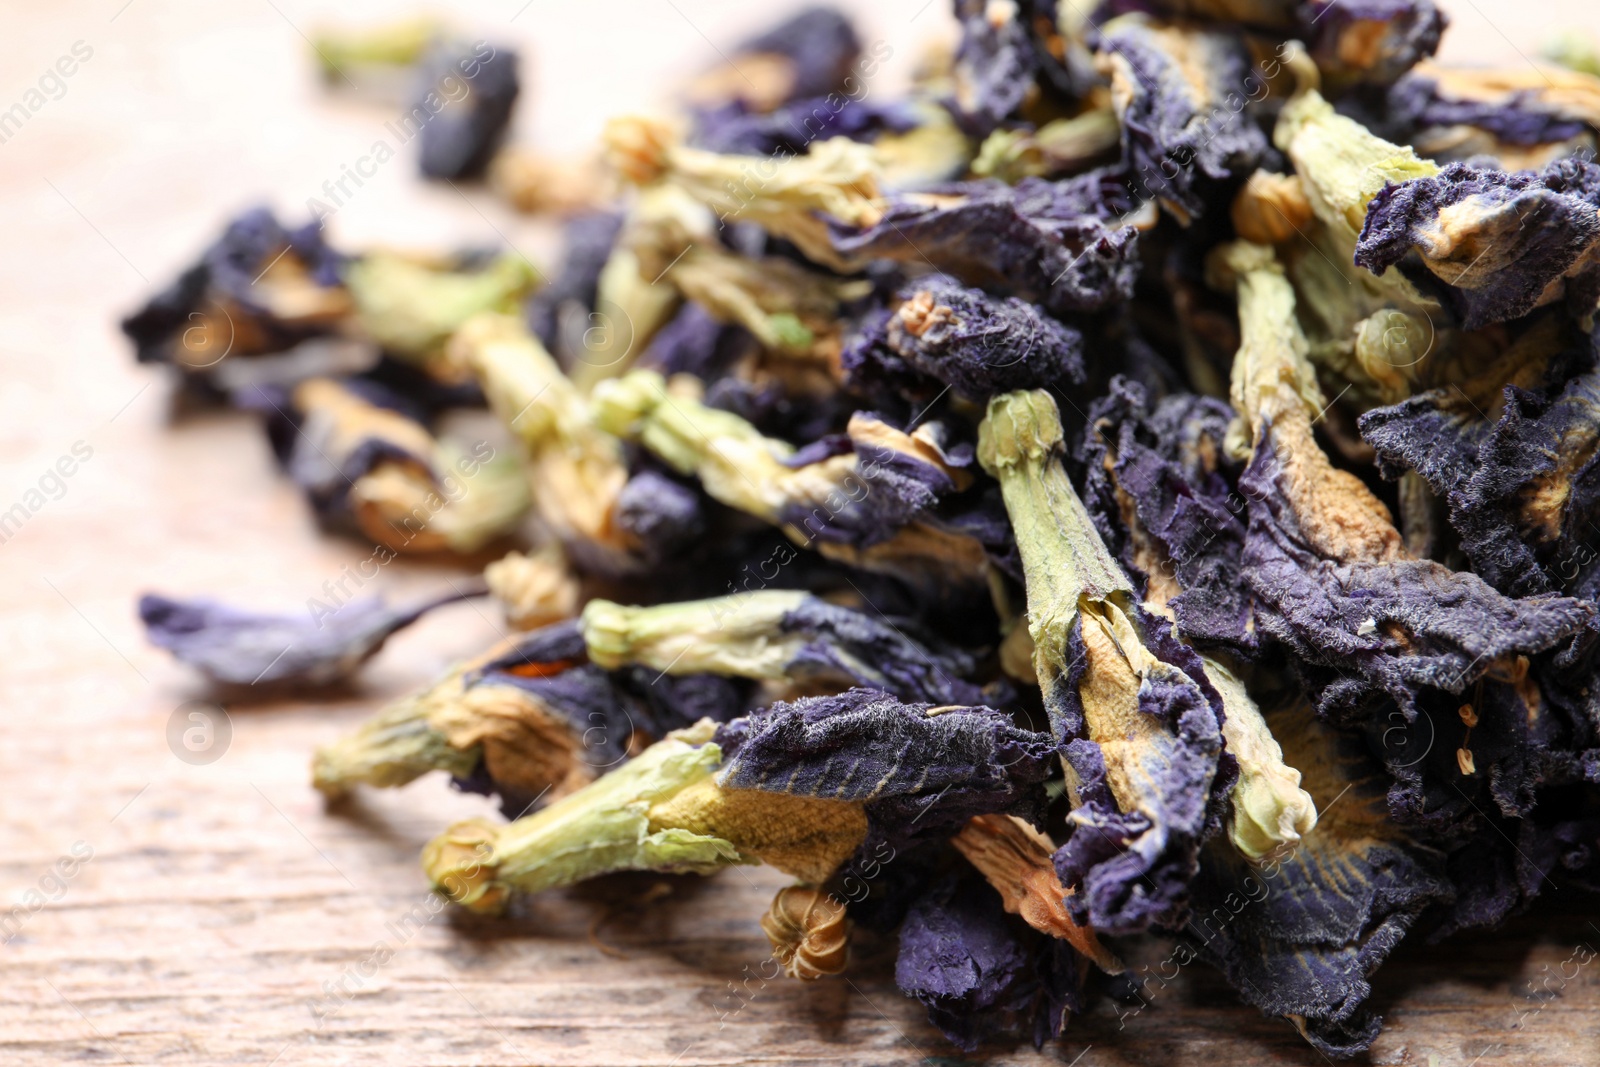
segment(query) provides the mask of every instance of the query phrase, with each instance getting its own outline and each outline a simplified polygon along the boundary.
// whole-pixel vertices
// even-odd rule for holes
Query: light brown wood
[[[17,502],[80,440],[94,452],[0,547],[0,715],[0,900],[55,896],[11,925],[0,951],[0,1064],[181,1064],[887,1064],[1321,1064],[1288,1024],[1240,1006],[1213,973],[1193,965],[1148,1009],[1125,1019],[1105,1000],[1041,1056],[1025,1046],[961,1058],[892,987],[893,946],[863,942],[848,977],[811,984],[759,978],[768,949],[758,921],[782,878],[770,870],[733,870],[713,879],[621,877],[530,901],[510,921],[471,920],[432,910],[416,857],[423,842],[453,819],[490,810],[483,799],[453,794],[437,777],[327,811],[308,783],[310,750],[498,635],[487,608],[454,605],[396,639],[349,690],[327,703],[233,701],[229,749],[208,767],[181,763],[167,747],[168,720],[184,702],[211,697],[192,674],[142,644],[132,606],[138,592],[207,593],[296,609],[371,548],[319,536],[299,498],[276,473],[255,419],[211,413],[168,424],[166,381],[132,364],[114,321],[190,259],[228,212],[265,197],[291,215],[378,136],[385,112],[321,95],[299,32],[332,14],[353,20],[391,14],[391,4],[99,2],[10,6],[0,36],[0,111],[12,105],[79,40],[94,53],[0,150],[0,360],[0,514]],[[1600,991],[1593,962],[1534,1000],[1526,991],[1599,936],[1581,899],[1434,950],[1410,945],[1377,977],[1375,998],[1390,1022],[1371,1061],[1427,1067],[1600,1064]],[[537,75],[519,134],[568,148],[588,142],[606,113],[653,103],[663,80],[709,54],[701,33],[723,45],[768,16],[760,5],[700,2],[531,6],[510,2],[452,5],[467,25],[532,48]],[[477,193],[419,185],[405,152],[333,219],[339,241],[441,245],[509,239],[539,259],[549,239]],[[1514,58],[1495,24],[1526,48],[1581,5],[1476,2],[1458,6],[1458,36],[1485,56]],[[872,7],[867,32],[893,41],[902,80],[916,39],[949,21],[941,1],[897,0]],[[434,591],[456,567],[397,561],[375,583],[394,593]],[[59,883],[51,873],[75,849],[94,853]],[[1160,949],[1116,946],[1134,964],[1157,962]]]

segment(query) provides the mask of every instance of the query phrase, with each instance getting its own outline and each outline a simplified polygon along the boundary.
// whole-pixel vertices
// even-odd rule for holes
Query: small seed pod
[[[774,954],[790,976],[807,980],[840,973],[844,968],[847,959],[850,924],[843,905],[819,889],[802,886],[791,886],[779,891],[760,923],[773,947]]]

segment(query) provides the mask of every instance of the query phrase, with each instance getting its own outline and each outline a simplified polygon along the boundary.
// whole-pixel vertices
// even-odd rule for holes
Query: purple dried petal
[[[1124,186],[1100,171],[1058,183],[1029,178],[1012,187],[998,182],[968,182],[938,187],[924,194],[904,194],[892,199],[880,222],[860,230],[833,223],[832,240],[836,251],[849,258],[882,258],[911,263],[927,262],[970,285],[1007,292],[1040,304],[1053,313],[1097,310],[1130,298],[1138,270],[1136,230],[1117,222],[1132,204]]]
[[[725,754],[719,780],[725,788],[756,789],[864,802],[872,841],[885,841],[896,848],[913,841],[946,835],[973,815],[1027,808],[1038,801],[1040,785],[1054,767],[1054,746],[1049,736],[1020,728],[1005,714],[985,707],[944,707],[931,714],[929,704],[905,704],[877,690],[857,689],[841,694],[782,703],[720,728],[715,739]]]
[[[238,685],[279,685],[324,686],[343,680],[380,649],[387,638],[436,607],[484,593],[479,587],[400,609],[390,608],[378,597],[355,600],[304,617],[249,612],[204,599],[182,601],[150,593],[140,597],[139,612],[149,640],[216,682]]]
[[[1600,296],[1600,166],[1564,159],[1540,172],[1505,172],[1453,162],[1436,176],[1388,185],[1370,201],[1354,261],[1380,275],[1396,264],[1412,282],[1439,294],[1470,329],[1516,318],[1564,294],[1572,306],[1591,310]]]
[[[1012,297],[994,297],[963,285],[947,275],[933,274],[908,284],[898,292],[899,311],[871,316],[847,345],[840,359],[850,385],[870,391],[873,381],[903,382],[907,399],[938,395],[946,385],[959,396],[980,402],[997,393],[1026,388],[1080,385],[1085,381],[1081,332],[1042,313],[1035,305]]]

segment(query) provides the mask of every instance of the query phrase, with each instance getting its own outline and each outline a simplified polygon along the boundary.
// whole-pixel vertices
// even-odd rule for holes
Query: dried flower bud
[[[571,616],[576,612],[579,593],[577,578],[568,567],[565,555],[558,545],[551,544],[530,555],[514,551],[484,569],[484,577],[491,595],[503,605],[508,623],[520,630],[532,630]]]
[[[843,972],[847,962],[851,924],[844,906],[820,889],[806,886],[791,886],[778,891],[760,924],[772,946],[774,955],[790,976],[805,980],[812,980]]]
[[[592,662],[611,669],[633,662],[668,675],[708,673],[770,681],[846,688],[861,686],[878,689],[908,701],[929,701],[939,704],[978,704],[984,699],[980,687],[960,679],[975,668],[971,657],[955,649],[916,642],[890,621],[835,605],[798,591],[761,590],[709,599],[633,608],[602,599],[591,600],[583,610],[581,624]]]
[[[472,819],[456,823],[425,846],[422,855],[422,864],[435,890],[448,898],[451,902],[483,914],[499,914],[504,908],[508,895],[507,889],[494,880],[496,860],[494,850],[499,828],[483,819]]]
[[[1231,209],[1231,218],[1236,232],[1241,239],[1263,245],[1273,245],[1288,241],[1304,233],[1313,221],[1313,212],[1297,177],[1257,170],[1235,196]]]

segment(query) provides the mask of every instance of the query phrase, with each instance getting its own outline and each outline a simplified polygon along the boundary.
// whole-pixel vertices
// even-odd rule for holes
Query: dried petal
[[[842,972],[847,961],[851,925],[844,906],[819,889],[805,886],[791,886],[780,890],[760,923],[772,946],[774,955],[791,977],[812,980]]]

